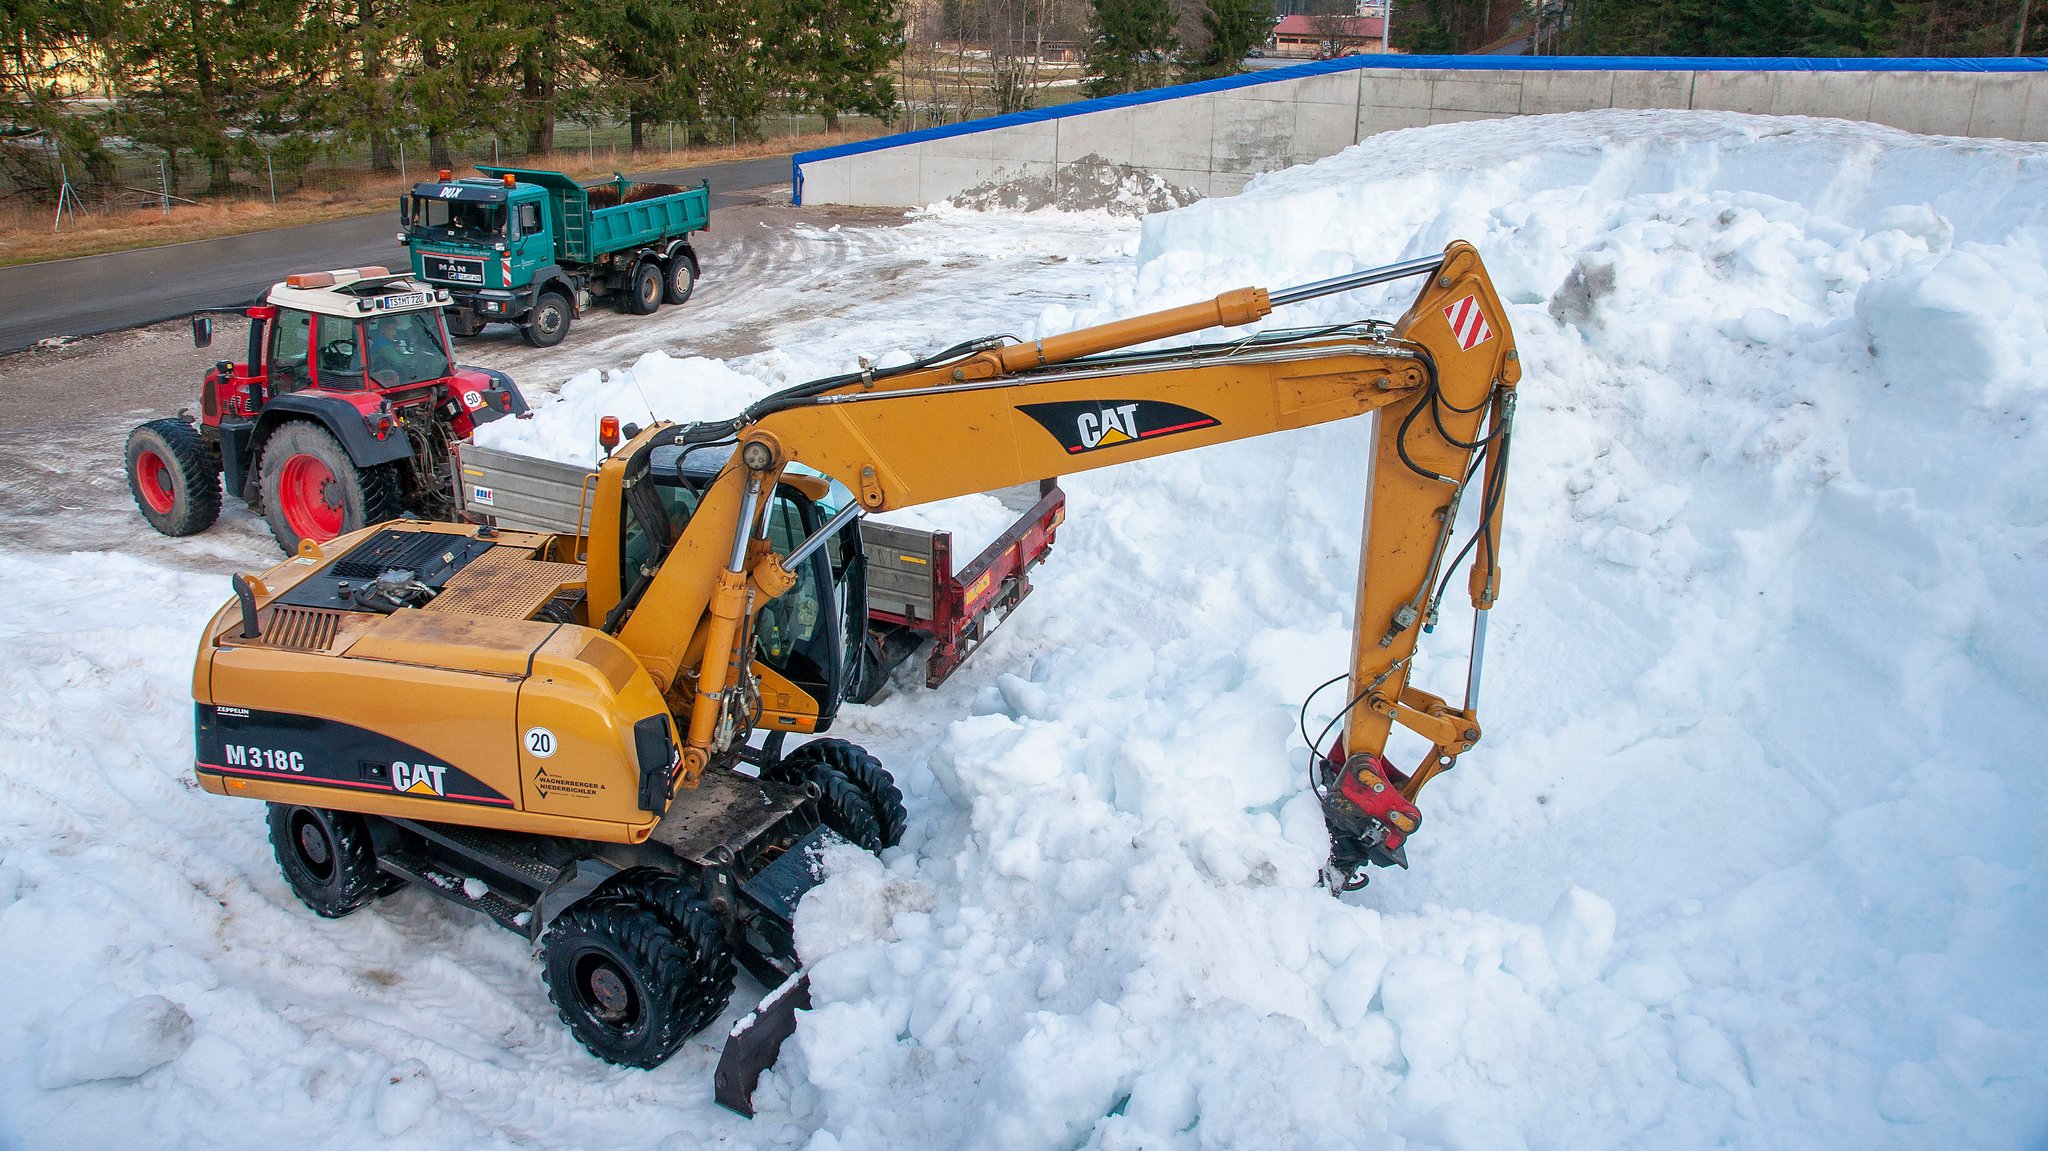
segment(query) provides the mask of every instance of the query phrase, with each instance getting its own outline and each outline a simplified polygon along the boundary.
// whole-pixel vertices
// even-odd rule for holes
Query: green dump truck
[[[612,297],[629,314],[651,314],[664,303],[681,304],[691,295],[700,267],[688,237],[709,226],[709,181],[694,189],[635,181],[622,175],[587,187],[561,172],[478,165],[483,176],[454,180],[446,169],[401,198],[402,241],[408,246],[415,279],[448,290],[454,300],[445,317],[451,334],[471,337],[491,323],[515,323],[532,346],[547,347],[560,343],[592,297]]]

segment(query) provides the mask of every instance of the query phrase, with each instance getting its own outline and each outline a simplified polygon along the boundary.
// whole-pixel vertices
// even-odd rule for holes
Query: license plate
[[[380,299],[379,307],[386,309],[395,309],[423,305],[431,302],[433,298],[432,294],[421,292],[387,296]]]
[[[463,259],[426,253],[422,258],[422,265],[425,276],[431,280],[481,286],[485,281],[483,260],[477,259]]]

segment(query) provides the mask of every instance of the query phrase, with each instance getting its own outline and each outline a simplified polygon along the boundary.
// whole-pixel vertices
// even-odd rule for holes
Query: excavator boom
[[[646,441],[738,449],[702,498],[682,536],[643,588],[619,634],[689,716],[680,782],[687,787],[747,729],[749,620],[788,583],[788,566],[765,546],[763,497],[795,465],[844,483],[865,511],[878,512],[1370,413],[1378,414],[1363,532],[1350,686],[1340,739],[1326,766],[1331,795],[1363,795],[1358,848],[1335,859],[1348,874],[1366,862],[1405,862],[1401,844],[1420,818],[1412,803],[1424,784],[1477,742],[1478,631],[1465,700],[1459,707],[1409,685],[1411,662],[1420,633],[1433,623],[1461,506],[1477,505],[1470,593],[1481,622],[1498,592],[1498,532],[1518,361],[1503,307],[1475,250],[1459,241],[1444,254],[1280,292],[1242,288],[1199,303],[1027,343],[975,343],[894,372],[834,378],[771,395],[732,421],[661,429]],[[1266,332],[1223,342],[1129,351],[1209,328],[1251,325],[1282,305],[1410,276],[1427,279],[1401,320]],[[1396,723],[1424,736],[1432,750],[1412,772],[1397,771],[1382,755]]]

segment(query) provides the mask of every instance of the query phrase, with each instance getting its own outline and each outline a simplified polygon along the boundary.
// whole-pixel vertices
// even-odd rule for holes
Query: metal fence
[[[367,146],[307,148],[254,142],[230,157],[228,186],[217,189],[207,157],[110,140],[104,146],[108,160],[89,173],[82,158],[48,144],[25,164],[18,152],[12,171],[0,169],[0,205],[87,212],[239,199],[272,202],[298,193],[351,191],[367,181],[397,177],[403,182],[433,178],[435,166],[423,133],[395,140],[387,171],[374,171]],[[824,120],[815,114],[767,114],[750,122],[731,120],[646,125],[640,153],[632,152],[630,126],[607,120],[557,122],[552,153],[542,156],[528,154],[526,137],[470,136],[448,141],[448,166],[460,171],[478,164],[545,166],[596,174],[613,170],[646,171],[681,163],[699,164],[748,151],[794,150],[798,140],[825,132]],[[890,129],[880,118],[842,115],[838,132],[874,136]]]

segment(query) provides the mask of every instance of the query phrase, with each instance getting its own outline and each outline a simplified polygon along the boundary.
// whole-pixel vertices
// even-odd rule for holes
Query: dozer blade
[[[755,1113],[751,1098],[763,1071],[774,1063],[784,1042],[796,1029],[796,1011],[809,1008],[811,1003],[808,976],[800,971],[771,992],[752,1012],[738,1021],[730,1031],[715,1073],[715,1102],[750,1119]]]

